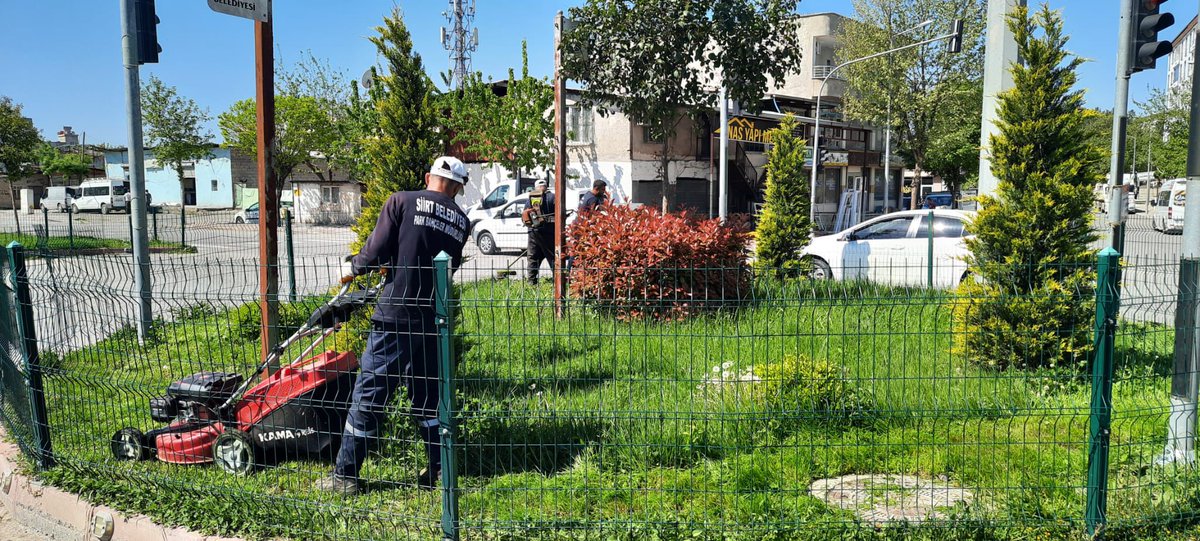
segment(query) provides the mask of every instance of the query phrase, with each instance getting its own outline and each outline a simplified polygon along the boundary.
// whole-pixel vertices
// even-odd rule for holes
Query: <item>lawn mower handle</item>
[[[303,338],[310,335],[315,328],[306,322],[288,338],[271,349],[270,353],[266,356],[261,364],[257,366],[254,374],[263,373],[266,368],[278,360],[291,345]],[[255,377],[249,377],[233,392],[227,400],[218,407],[216,411],[219,417],[223,417],[223,413],[231,406],[242,398],[243,394],[255,383]],[[332,303],[348,293],[354,282],[346,282],[341,285],[338,291],[326,304]],[[322,340],[336,329],[324,330]],[[378,290],[382,288],[382,283],[369,289]],[[306,354],[313,348],[311,347],[306,350]]]

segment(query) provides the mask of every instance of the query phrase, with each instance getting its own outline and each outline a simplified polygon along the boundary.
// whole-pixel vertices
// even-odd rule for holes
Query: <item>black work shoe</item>
[[[441,473],[440,469],[432,470],[429,468],[424,468],[419,472],[417,483],[419,488],[427,490],[431,490],[435,488],[440,480]]]
[[[361,491],[359,484],[355,479],[347,478],[331,474],[327,477],[317,480],[314,486],[317,490],[351,496],[359,494]]]

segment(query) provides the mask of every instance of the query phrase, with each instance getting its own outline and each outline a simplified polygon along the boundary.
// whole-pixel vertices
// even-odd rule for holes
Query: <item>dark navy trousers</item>
[[[395,391],[403,384],[425,446],[426,454],[432,470],[440,469],[440,456],[437,411],[439,397],[436,328],[432,325],[373,322],[373,328],[368,337],[353,395],[336,460],[334,474],[341,477],[357,478],[370,447],[377,443],[380,427]]]

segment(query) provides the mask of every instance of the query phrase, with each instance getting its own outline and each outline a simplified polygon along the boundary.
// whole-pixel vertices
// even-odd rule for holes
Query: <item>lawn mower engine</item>
[[[142,460],[154,457],[164,462],[176,464],[203,464],[215,462],[221,468],[232,473],[246,474],[265,464],[287,459],[315,457],[332,461],[348,409],[358,365],[356,355],[348,352],[323,352],[303,361],[285,366],[249,389],[232,405],[221,409],[245,381],[239,373],[201,372],[169,384],[166,396],[150,399],[151,418],[168,426],[143,433],[134,428],[125,428],[113,436],[112,453],[118,460]]]

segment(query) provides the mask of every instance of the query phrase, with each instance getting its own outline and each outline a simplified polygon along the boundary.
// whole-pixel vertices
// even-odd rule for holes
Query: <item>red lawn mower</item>
[[[254,373],[261,373],[270,365],[278,361],[290,346],[310,336],[318,336],[294,361],[257,383],[236,373],[200,372],[171,383],[166,395],[150,399],[150,418],[168,425],[145,433],[135,428],[123,428],[111,438],[111,451],[117,460],[145,460],[153,457],[172,464],[204,464],[213,462],[226,472],[244,475],[267,463],[292,458],[319,456],[331,458],[338,444],[347,413],[358,366],[358,358],[351,352],[323,352],[310,357],[310,353],[361,308],[373,303],[381,286],[350,292],[348,283],[328,302],[317,309],[293,335],[276,346]]]

